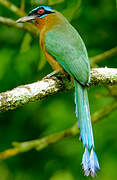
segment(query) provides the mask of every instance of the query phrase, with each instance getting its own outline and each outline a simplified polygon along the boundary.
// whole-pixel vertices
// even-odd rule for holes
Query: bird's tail
[[[95,177],[96,175],[96,170],[98,170],[100,169],[97,156],[94,150],[95,149],[94,144],[93,134],[92,129],[90,113],[89,106],[88,95],[87,91],[87,87],[84,87],[81,85],[75,80],[74,79],[75,89],[75,97],[76,111],[76,115],[78,118],[78,125],[80,129],[80,137],[83,144],[84,150],[84,152],[82,160],[82,165],[84,172],[85,175],[87,176],[92,175],[90,176]]]

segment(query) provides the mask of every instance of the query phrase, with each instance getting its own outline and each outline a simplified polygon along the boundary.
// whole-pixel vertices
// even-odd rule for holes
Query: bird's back
[[[56,14],[60,17],[60,22],[56,24],[57,23],[54,24],[50,30],[45,33],[45,45],[46,51],[56,59],[66,71],[83,84],[89,83],[90,79],[90,67],[88,59],[87,51],[83,42],[80,36],[76,30],[74,28],[63,16],[57,12]]]

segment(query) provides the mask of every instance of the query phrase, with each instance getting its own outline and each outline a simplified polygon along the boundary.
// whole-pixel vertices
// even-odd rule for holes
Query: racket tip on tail
[[[85,147],[85,149],[82,160],[82,166],[84,173],[85,176],[89,176],[90,175],[94,178],[97,176],[96,171],[99,171],[100,169],[100,168],[97,156],[94,150],[94,148],[91,149],[91,151],[90,153],[87,147]]]

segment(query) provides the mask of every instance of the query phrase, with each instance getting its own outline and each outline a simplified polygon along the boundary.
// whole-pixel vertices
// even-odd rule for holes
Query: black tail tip
[[[85,177],[86,175],[87,177],[90,176],[94,178],[98,177],[97,176],[96,172],[97,171],[100,171],[100,169],[98,169],[95,171],[93,171],[89,168],[90,169],[84,169],[83,165],[82,166],[83,171]]]
[[[85,176],[89,176],[90,174],[94,179],[97,175],[96,176],[96,171],[99,171],[100,170],[100,166],[99,165],[97,156],[93,148],[92,149],[90,153],[89,152],[87,147],[86,147],[83,155],[82,162],[82,166],[84,173]]]

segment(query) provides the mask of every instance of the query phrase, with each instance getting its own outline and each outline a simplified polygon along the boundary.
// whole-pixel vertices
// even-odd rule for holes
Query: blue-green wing
[[[90,66],[89,64],[87,52],[84,44],[81,38],[75,29],[69,24],[68,25],[64,27],[64,28],[60,26],[56,26],[53,30],[48,31],[45,38],[45,45],[47,52],[55,58],[61,65],[65,70],[67,72],[74,77],[80,82],[84,84],[89,82],[90,80]]]

